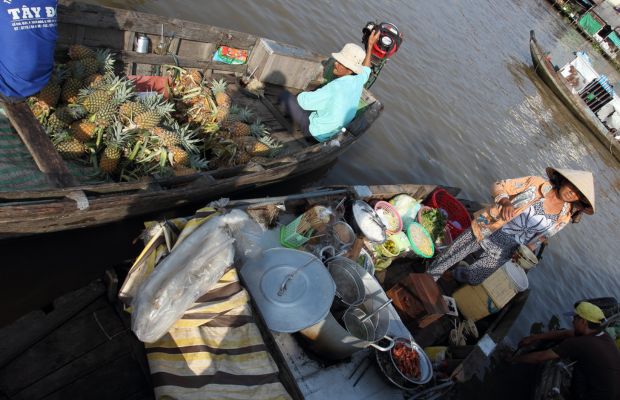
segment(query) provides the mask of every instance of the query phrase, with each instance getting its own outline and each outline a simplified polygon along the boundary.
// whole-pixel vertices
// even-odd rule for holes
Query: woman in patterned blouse
[[[520,245],[527,245],[532,250],[560,230],[570,222],[578,222],[582,213],[593,214],[595,209],[593,176],[591,172],[563,169],[547,168],[548,179],[536,176],[532,176],[496,182],[492,189],[494,204],[474,214],[471,227],[458,237],[449,248],[434,261],[429,270],[437,279],[445,271],[472,253],[481,251],[480,256],[470,266],[457,266],[453,271],[453,276],[457,281],[476,285],[481,283],[496,270],[508,261]]]

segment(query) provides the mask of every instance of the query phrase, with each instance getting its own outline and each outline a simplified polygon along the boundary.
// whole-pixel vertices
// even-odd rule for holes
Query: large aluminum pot
[[[346,358],[358,351],[370,346],[382,351],[388,351],[393,344],[390,338],[386,336],[389,327],[390,313],[390,306],[381,310],[372,318],[375,328],[383,330],[375,332],[376,341],[365,340],[352,335],[329,313],[325,319],[299,332],[309,341],[309,347],[315,352],[326,358],[337,360]],[[374,277],[365,271],[361,266],[358,271],[364,283],[366,298],[360,306],[365,314],[369,314],[388,301],[388,297]],[[375,342],[385,337],[389,345],[382,347]]]

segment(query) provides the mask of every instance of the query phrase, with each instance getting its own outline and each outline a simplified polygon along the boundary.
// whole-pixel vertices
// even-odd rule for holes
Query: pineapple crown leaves
[[[265,126],[260,119],[257,118],[255,122],[250,126],[250,129],[251,135],[258,139],[259,139],[266,136],[270,136],[271,134],[266,128]]]
[[[223,78],[219,80],[217,80],[213,79],[211,83],[211,89],[214,96],[218,94],[219,93],[224,93],[228,85],[228,84]]]
[[[191,154],[189,157],[189,161],[190,167],[199,170],[205,170],[209,168],[209,161],[204,158],[203,158],[198,154]]]
[[[119,105],[127,101],[132,99],[135,93],[134,90],[135,87],[132,81],[124,80],[119,83],[114,92],[112,100],[113,104]]]
[[[97,49],[96,52],[95,57],[99,65],[99,72],[106,74],[108,73],[112,73],[114,69],[115,60],[114,55],[110,49]]]
[[[269,149],[269,157],[273,157],[282,150],[283,146],[283,144],[279,141],[269,136],[264,136],[260,138],[259,137],[258,141],[263,144],[267,146]]]
[[[73,138],[73,137],[69,131],[65,130],[60,130],[53,132],[50,134],[52,141],[54,145],[58,145],[58,144],[69,140]]]
[[[67,75],[79,80],[82,80],[85,76],[85,69],[82,62],[75,60],[76,61],[72,61],[67,64]]]
[[[254,116],[254,112],[248,108],[247,107],[243,107],[236,113],[239,121],[246,123],[249,123],[253,117]]]
[[[131,134],[136,130],[127,128],[119,121],[115,120],[106,131],[106,136],[105,141],[108,146],[122,148],[126,142],[127,144]]]
[[[150,110],[157,112],[161,116],[167,118],[174,110],[174,105],[170,102],[165,99],[163,95],[157,92],[148,92],[147,94],[141,97],[139,101]]]

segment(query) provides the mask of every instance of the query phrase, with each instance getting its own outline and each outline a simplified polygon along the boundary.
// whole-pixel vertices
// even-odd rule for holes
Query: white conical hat
[[[588,201],[590,206],[583,211],[592,215],[595,211],[595,198],[593,174],[591,172],[587,171],[564,169],[558,169],[550,167],[546,168],[547,175],[551,178],[556,173],[562,176],[574,185]]]

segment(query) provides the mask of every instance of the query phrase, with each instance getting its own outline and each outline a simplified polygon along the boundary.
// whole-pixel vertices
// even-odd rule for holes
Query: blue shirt
[[[0,93],[9,97],[26,97],[37,93],[47,84],[53,71],[54,59],[54,50],[57,37],[56,0],[2,0],[0,8]]]
[[[300,106],[307,111],[312,111],[309,117],[310,124],[309,127],[310,132],[317,141],[322,142],[327,140],[339,132],[341,128],[345,126],[351,122],[355,116],[364,85],[367,81],[372,70],[368,67],[363,67],[362,72],[356,75],[347,75],[336,79],[324,86],[312,92],[303,92],[298,95],[297,100]]]

